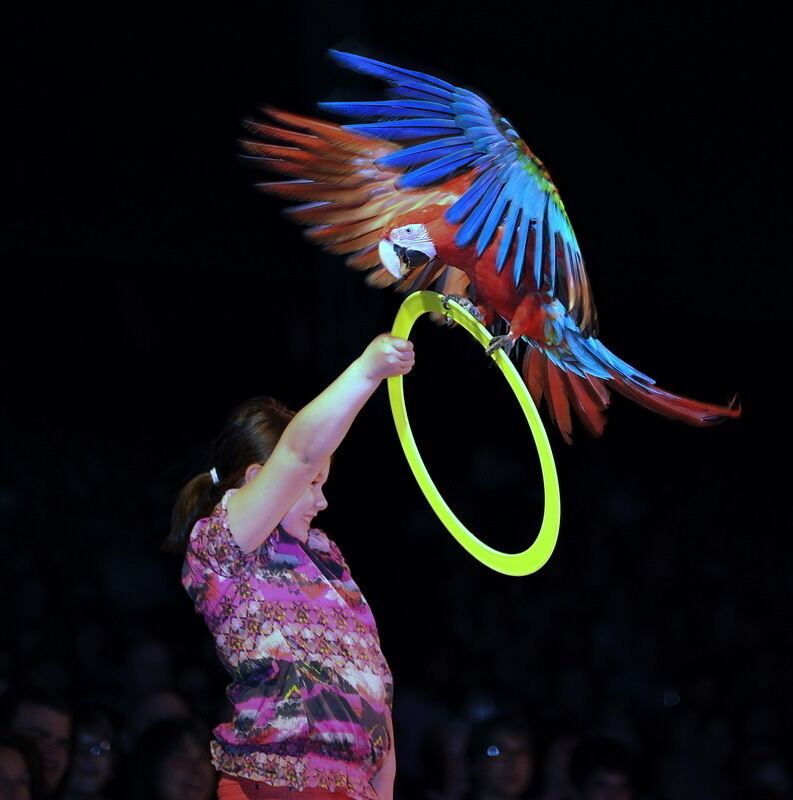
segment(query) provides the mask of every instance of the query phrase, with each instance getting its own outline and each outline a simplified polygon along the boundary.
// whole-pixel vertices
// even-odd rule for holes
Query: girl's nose
[[[315,502],[318,510],[323,510],[328,507],[328,502],[322,490],[319,488]]]

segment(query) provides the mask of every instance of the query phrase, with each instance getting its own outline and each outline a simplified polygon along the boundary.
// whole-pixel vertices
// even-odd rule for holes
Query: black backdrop
[[[777,455],[786,463],[783,348],[787,333],[785,207],[781,22],[758,3],[636,4],[632,3],[379,4],[345,1],[292,3],[16,8],[5,74],[2,179],[8,194],[3,221],[3,551],[13,564],[40,564],[66,604],[50,616],[80,613],[75,591],[91,600],[100,581],[158,618],[162,635],[194,623],[178,584],[178,566],[156,553],[174,492],[202,464],[199,452],[232,404],[254,393],[271,393],[298,407],[332,379],[376,334],[389,328],[400,297],[366,287],[360,276],[314,248],[279,213],[279,204],[250,188],[258,176],[237,158],[241,124],[262,102],[310,114],[317,99],[374,96],[375,84],[333,66],[325,49],[347,49],[438,74],[480,90],[506,114],[549,168],[561,192],[588,263],[606,345],[673,391],[720,403],[738,391],[745,410],[742,420],[704,431],[676,424],[614,399],[605,436],[594,441],[580,428],[572,448],[551,432],[562,485],[563,521],[558,549],[546,569],[519,581],[490,574],[458,549],[427,509],[398,450],[383,390],[362,413],[337,461],[323,524],[340,543],[375,609],[398,681],[419,683],[424,669],[417,641],[441,641],[459,613],[440,587],[452,580],[488,596],[530,605],[542,591],[564,592],[567,607],[584,615],[593,590],[581,581],[582,565],[603,561],[611,588],[633,587],[631,612],[639,627],[697,608],[705,620],[726,601],[737,605],[754,638],[776,660],[786,648],[786,484]],[[533,455],[510,396],[462,335],[426,326],[416,333],[418,364],[407,391],[427,461],[462,516],[496,546],[518,549],[536,527],[542,507]],[[739,626],[719,640],[702,624],[700,666],[741,682],[748,698],[762,690],[731,661],[734,650],[749,646]],[[687,660],[661,637],[670,677]],[[25,592],[9,589],[12,633]],[[660,591],[640,590],[649,568]],[[505,648],[523,635],[505,627]]]

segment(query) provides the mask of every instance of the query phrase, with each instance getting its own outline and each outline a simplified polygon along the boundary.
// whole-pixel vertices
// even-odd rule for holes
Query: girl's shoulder
[[[209,566],[213,572],[226,576],[238,573],[241,567],[256,558],[259,551],[245,552],[238,546],[230,530],[228,522],[228,500],[238,489],[234,488],[226,491],[209,516],[199,519],[195,524],[189,537],[186,554],[187,563],[195,559]]]

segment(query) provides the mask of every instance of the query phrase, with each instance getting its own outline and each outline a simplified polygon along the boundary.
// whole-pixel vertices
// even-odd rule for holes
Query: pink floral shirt
[[[227,523],[227,501],[235,489],[226,493],[209,518],[198,520],[191,533],[181,580],[215,639],[217,653],[232,679],[226,693],[234,708],[232,721],[216,726],[211,747],[214,766],[225,773],[294,789],[316,788],[344,792],[356,800],[377,800],[370,782],[390,747],[386,718],[392,701],[393,680],[381,649],[371,609],[353,579],[338,548],[321,530],[311,529],[305,545],[278,527],[258,550],[247,554],[235,544]]]

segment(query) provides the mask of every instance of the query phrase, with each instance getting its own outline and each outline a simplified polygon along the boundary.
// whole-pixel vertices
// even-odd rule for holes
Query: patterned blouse
[[[233,540],[227,522],[228,491],[209,517],[197,521],[191,533],[181,580],[214,637],[218,655],[232,679],[226,693],[234,708],[232,721],[215,727],[211,747],[214,766],[220,771],[277,786],[302,790],[313,788],[344,792],[356,800],[376,800],[377,796],[369,781],[381,765],[390,745],[386,714],[392,703],[393,679],[382,652],[372,613],[337,547],[321,530],[311,529],[305,545],[279,526],[258,550],[246,554]]]

